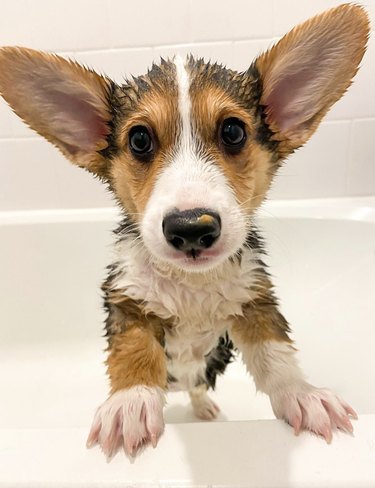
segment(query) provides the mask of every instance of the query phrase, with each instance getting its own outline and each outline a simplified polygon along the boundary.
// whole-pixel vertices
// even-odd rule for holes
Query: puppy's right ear
[[[111,91],[111,81],[74,62],[66,60],[58,56],[24,48],[12,47],[0,48],[0,93],[16,113],[33,129],[59,148],[66,157],[76,164],[87,169],[97,175],[104,177],[106,173],[106,161],[99,151],[108,147],[109,125],[111,117],[111,109],[109,101],[109,95]]]

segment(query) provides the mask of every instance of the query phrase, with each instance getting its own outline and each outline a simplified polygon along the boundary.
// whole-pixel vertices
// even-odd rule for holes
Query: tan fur
[[[106,326],[109,344],[108,350],[110,350],[112,345],[112,338],[117,334],[121,334],[131,327],[135,324],[142,324],[151,331],[159,343],[164,342],[164,330],[170,328],[171,324],[168,320],[162,319],[151,313],[146,313],[144,306],[139,300],[134,300],[126,295],[123,290],[113,287],[112,282],[108,281],[101,287],[106,297],[106,306],[110,308],[111,312],[109,315]]]
[[[193,89],[191,94],[192,102],[192,114],[197,123],[197,130],[199,135],[203,140],[207,153],[221,167],[237,197],[238,202],[246,213],[250,213],[259,206],[270,184],[273,175],[272,154],[254,139],[257,127],[257,122],[250,112],[242,108],[239,103],[218,86],[209,86],[202,89]],[[218,148],[220,127],[225,118],[235,117],[244,122],[248,137],[245,146],[238,155],[231,155],[225,152],[223,145]]]
[[[255,210],[264,199],[264,197],[270,185],[273,174],[272,169],[273,167],[271,161],[272,156],[268,151],[255,141],[249,140],[246,145],[239,155],[229,157],[221,155],[218,157],[221,166],[230,183],[236,195],[238,202],[246,213],[250,214]]]
[[[311,104],[316,111],[312,119],[301,120],[300,126],[286,131],[280,130],[272,106],[266,107],[267,121],[275,134],[274,139],[280,141],[279,151],[282,157],[286,156],[296,148],[305,143],[315,131],[323,117],[334,103],[341,98],[350,85],[357,71],[361,60],[364,54],[369,33],[369,21],[365,10],[360,6],[352,4],[345,4],[327,11],[297,26],[280,40],[276,45],[257,59],[256,66],[261,75],[263,82],[263,90],[261,103],[267,106],[274,90],[283,78],[288,79],[295,69],[300,69],[306,62],[313,73],[316,65],[316,85],[311,88]],[[320,57],[326,52],[326,67],[319,66]],[[325,75],[318,79],[322,71]]]
[[[124,332],[120,334],[116,334],[113,338],[111,349],[107,360],[108,372],[111,383],[111,393],[125,388],[129,388],[137,385],[156,386],[166,389],[167,385],[167,373],[165,353],[163,348],[157,340],[151,330],[140,323],[134,323]]]
[[[166,387],[167,375],[165,354],[162,345],[164,341],[164,329],[168,327],[168,322],[152,314],[146,314],[141,303],[126,296],[118,289],[113,289],[109,281],[102,288],[106,296],[106,305],[111,308],[106,325],[108,340],[108,348],[107,371],[111,382],[112,393],[120,389],[142,384],[148,386],[155,386]]]
[[[179,129],[179,124],[177,100],[177,89],[167,91],[167,86],[162,90],[155,90],[145,94],[137,108],[137,112],[126,120],[120,130],[119,145],[124,148],[124,152],[112,162],[111,177],[115,191],[125,208],[129,210],[135,221],[139,220],[140,213],[144,210],[157,177],[164,166],[171,158],[171,153],[176,142]],[[150,164],[142,163],[134,158],[128,146],[128,138],[129,130],[136,125],[142,125],[148,127],[154,136],[154,143],[156,147],[156,155]]]
[[[288,335],[290,331],[287,321],[278,310],[277,301],[273,293],[273,285],[269,278],[265,275],[263,278],[259,278],[257,286],[253,288],[256,293],[256,298],[250,302],[243,306],[243,317],[236,317],[231,328],[231,334],[236,344],[254,344],[269,341],[284,341],[288,343],[292,342]]]

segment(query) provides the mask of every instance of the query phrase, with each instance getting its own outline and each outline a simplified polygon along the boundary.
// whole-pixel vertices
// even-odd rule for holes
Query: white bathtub
[[[110,260],[110,234],[116,214],[113,210],[17,212],[0,213],[0,294],[2,317],[0,323],[0,487],[114,487],[145,486],[149,487],[218,486],[321,488],[375,488],[375,198],[362,199],[271,202],[263,208],[259,222],[267,238],[271,270],[275,278],[282,309],[292,325],[303,368],[312,382],[320,386],[329,386],[346,399],[360,413],[353,437],[338,432],[330,446],[309,434],[294,437],[291,428],[273,417],[267,397],[255,394],[254,385],[239,362],[232,364],[224,377],[219,380],[214,398],[221,406],[222,416],[214,423],[199,422],[193,417],[187,396],[181,393],[170,394],[165,414],[166,430],[156,450],[148,449],[132,464],[121,454],[108,465],[98,449],[86,451],[85,442],[95,407],[106,398],[107,387],[103,363],[105,342],[101,337],[103,317],[99,287],[105,275],[104,267]]]

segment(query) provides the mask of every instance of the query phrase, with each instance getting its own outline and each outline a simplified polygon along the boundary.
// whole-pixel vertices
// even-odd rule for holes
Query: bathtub
[[[334,389],[358,410],[359,420],[354,423],[354,437],[336,432],[331,446],[305,432],[296,438],[289,426],[274,419],[267,396],[256,394],[252,381],[239,361],[232,363],[225,376],[220,378],[213,397],[222,409],[219,419],[212,423],[196,421],[186,394],[170,393],[165,411],[166,429],[156,450],[148,449],[132,463],[120,453],[108,465],[99,449],[86,450],[85,441],[95,408],[106,398],[108,388],[103,363],[105,342],[102,336],[103,315],[99,286],[105,275],[104,267],[111,259],[111,234],[117,215],[113,209],[18,212],[0,213],[0,290],[2,318],[0,324],[0,487],[170,487],[322,487],[375,488],[375,197],[355,199],[268,202],[259,213],[259,225],[267,239],[270,265],[283,311],[292,326],[301,364],[311,382]]]

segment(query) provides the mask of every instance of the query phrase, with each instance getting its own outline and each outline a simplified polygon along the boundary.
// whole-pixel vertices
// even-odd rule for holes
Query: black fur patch
[[[107,159],[111,159],[117,155],[119,148],[117,142],[117,135],[116,131],[119,125],[119,121],[121,117],[121,106],[120,101],[118,96],[118,92],[119,88],[117,84],[111,80],[107,80],[109,81],[109,87],[107,93],[107,99],[108,107],[110,111],[111,117],[107,124],[109,128],[109,133],[107,137],[108,146],[104,149],[98,152]]]
[[[138,226],[129,216],[125,215],[116,229],[113,231],[118,241],[120,241],[124,238],[128,237],[133,238],[139,237],[140,233]]]
[[[205,382],[213,389],[215,388],[217,375],[220,375],[224,373],[227,366],[233,360],[234,356],[234,346],[227,333],[225,335],[221,336],[219,340],[218,345],[206,356],[206,361],[207,365],[206,370],[206,375]]]
[[[139,103],[144,95],[152,89],[164,94],[177,95],[176,74],[175,65],[171,61],[167,61],[161,58],[160,66],[154,63],[151,68],[146,74],[138,77],[133,77],[127,80],[120,88],[120,93],[119,98],[122,105],[123,112],[125,116],[132,112],[136,111]]]
[[[178,382],[177,381],[177,379],[172,375],[168,372],[167,375],[167,383],[169,384]]]
[[[103,293],[103,304],[106,315],[105,324],[105,332],[104,336],[108,339],[109,344],[110,344],[112,336],[122,331],[117,329],[117,325],[119,321],[119,316],[122,320],[121,309],[115,304],[111,303],[111,294],[113,290],[113,283],[121,275],[121,270],[119,263],[115,262],[112,264],[107,266],[106,269],[108,273],[107,277],[102,285],[101,289]],[[133,239],[139,236],[139,229],[129,217],[125,215],[117,227],[113,232],[115,234],[117,242],[119,242],[127,238]]]
[[[274,133],[269,126],[266,120],[265,106],[260,103],[261,98],[263,90],[263,82],[261,78],[260,74],[254,62],[246,72],[246,76],[249,76],[253,81],[253,88],[255,112],[258,122],[257,130],[256,139],[259,143],[265,146],[272,152],[278,151],[277,150],[279,142],[273,139]]]
[[[252,225],[252,227],[246,237],[245,246],[249,248],[250,249],[255,250],[261,254],[266,254],[264,240],[262,236],[260,235],[258,230]]]
[[[106,267],[108,274],[106,279],[102,285],[101,289],[103,293],[103,304],[105,313],[106,313],[104,338],[105,337],[108,339],[109,343],[112,336],[119,332],[114,326],[114,322],[113,317],[116,312],[116,306],[109,302],[109,293],[111,289],[113,281],[119,276],[120,272],[118,271],[118,267],[117,262]]]

